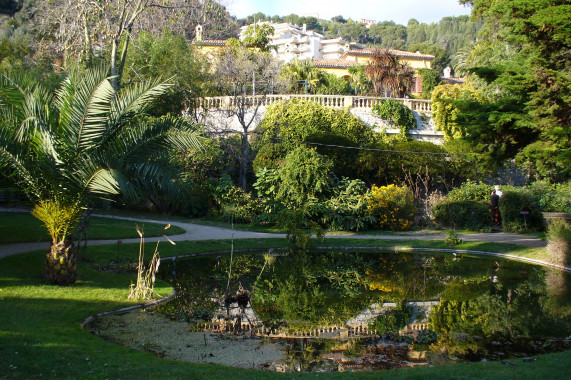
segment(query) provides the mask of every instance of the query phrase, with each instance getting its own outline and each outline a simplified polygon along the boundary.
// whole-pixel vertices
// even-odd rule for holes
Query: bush
[[[384,120],[395,126],[400,128],[401,134],[406,135],[408,131],[416,126],[416,121],[411,110],[403,104],[392,99],[381,100],[381,103],[374,105],[372,109],[374,113]]]
[[[472,200],[466,201],[450,201],[438,204],[433,209],[434,218],[436,223],[446,227],[453,227],[475,231],[488,230],[491,226],[491,214],[489,204],[482,202]]]
[[[504,231],[515,232],[521,232],[527,229],[538,230],[543,230],[544,220],[540,210],[539,206],[532,196],[524,189],[506,191],[500,199],[499,206]],[[520,213],[525,210],[530,214],[524,216]]]
[[[414,202],[414,198],[412,192],[406,187],[400,187],[393,185],[382,187],[372,186],[368,208],[371,215],[376,218],[376,224],[381,229],[390,229],[391,231],[408,230],[413,224],[416,210]]]
[[[528,188],[530,192],[537,201],[542,211],[551,212],[562,212],[571,213],[571,181],[566,183],[556,184],[552,184],[547,181],[537,181],[529,185]]]
[[[375,219],[368,211],[368,192],[365,183],[360,180],[351,180],[344,177],[333,190],[334,196],[323,202],[323,225],[333,230],[339,230],[356,231],[365,230],[374,223]]]
[[[473,182],[468,180],[459,187],[452,190],[448,193],[448,201],[455,202],[471,201],[482,202],[489,202],[491,193],[494,187],[478,182]]]
[[[567,266],[571,265],[571,225],[563,219],[556,219],[550,223],[548,230],[547,237],[548,244],[547,249],[550,255],[550,261],[555,264]]]
[[[370,327],[372,329],[378,334],[384,334],[390,332],[397,332],[401,329],[405,327],[409,321],[412,315],[412,309],[406,305],[404,301],[394,309],[387,312],[378,316]]]

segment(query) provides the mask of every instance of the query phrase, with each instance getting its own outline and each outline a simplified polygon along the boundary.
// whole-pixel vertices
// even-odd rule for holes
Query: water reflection
[[[363,370],[425,364],[432,359],[441,361],[443,356],[473,360],[506,358],[512,356],[530,355],[568,348],[571,331],[571,313],[568,274],[512,261],[447,254],[400,254],[381,252],[294,252],[273,257],[272,265],[261,255],[234,255],[230,273],[230,257],[200,257],[176,261],[176,268],[161,268],[166,280],[175,285],[179,294],[175,301],[162,306],[157,310],[173,319],[187,321],[193,330],[207,330],[273,339],[277,338],[287,354],[284,362],[272,364],[274,370]]]

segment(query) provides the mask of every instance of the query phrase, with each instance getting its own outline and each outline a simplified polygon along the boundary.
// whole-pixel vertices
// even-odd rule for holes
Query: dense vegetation
[[[287,22],[297,25],[306,24],[307,29],[323,34],[325,38],[334,38],[341,37],[348,41],[361,43],[377,47],[414,51],[419,50],[427,54],[434,54],[430,49],[441,48],[448,55],[448,59],[463,49],[470,47],[475,41],[483,22],[479,20],[471,21],[468,16],[444,17],[440,22],[428,24],[422,23],[415,19],[410,19],[406,25],[397,24],[392,21],[380,21],[368,28],[363,24],[356,21],[339,16],[334,17],[330,20],[319,19],[311,16],[300,16],[293,14],[286,16],[274,16],[256,13],[238,21],[239,25],[247,25],[257,21]]]
[[[293,62],[282,67],[269,56],[269,28],[251,29],[246,42],[233,41],[214,64],[191,41],[193,28],[181,28],[203,20],[210,31],[204,38],[222,38],[232,35],[235,24],[228,22],[228,14],[214,2],[199,2],[191,15],[173,5],[172,14],[148,4],[132,10],[136,20],[124,32],[113,25],[116,9],[97,10],[96,15],[109,17],[106,24],[101,19],[79,17],[92,9],[84,3],[57,24],[73,30],[68,35],[57,33],[45,42],[45,27],[67,1],[58,0],[40,21],[41,4],[31,1],[6,7],[13,17],[4,23],[0,69],[5,79],[22,70],[45,85],[44,93],[52,96],[74,66],[83,73],[108,61],[111,87],[120,93],[131,84],[169,77],[171,85],[146,112],[145,121],[165,123],[186,109],[188,131],[214,136],[199,148],[165,151],[152,165],[169,168],[170,186],[137,182],[138,196],[112,196],[116,206],[222,219],[229,222],[347,230],[382,229],[396,230],[428,226],[455,227],[482,230],[490,229],[488,199],[492,183],[512,184],[501,205],[505,230],[542,229],[539,212],[569,210],[568,117],[569,58],[565,54],[568,44],[565,4],[536,3],[522,11],[523,0],[509,6],[475,0],[472,21],[465,17],[444,18],[440,23],[428,25],[411,20],[406,27],[385,22],[369,28],[338,16],[329,21],[291,15],[283,18],[257,15],[255,19],[301,23],[330,37],[338,36],[376,46],[418,50],[435,55],[434,66],[438,71],[453,58],[458,71],[469,75],[464,85],[440,85],[436,71],[419,70],[424,83],[422,96],[433,98],[433,121],[446,140],[442,146],[413,140],[407,132],[428,116],[414,113],[394,100],[383,100],[371,111],[382,118],[385,126],[401,128],[399,137],[374,131],[347,110],[336,110],[310,102],[292,101],[271,104],[255,131],[258,106],[253,111],[246,99],[253,93],[261,97],[274,92],[405,96],[414,72],[385,51],[377,50],[369,65],[350,68],[348,81],[316,69],[311,62]],[[215,124],[193,106],[198,98],[211,95],[229,95],[233,105],[223,117],[238,119],[243,130],[233,133],[222,123]],[[103,35],[97,44],[75,29],[81,24],[125,35]],[[455,196],[456,192],[470,187],[473,180],[483,189],[478,198]],[[2,177],[3,185],[15,182],[15,174]],[[521,220],[520,211],[530,211],[530,220]],[[481,29],[480,40],[473,46],[476,32]],[[5,105],[11,94],[1,93]],[[533,27],[546,25],[540,34]]]

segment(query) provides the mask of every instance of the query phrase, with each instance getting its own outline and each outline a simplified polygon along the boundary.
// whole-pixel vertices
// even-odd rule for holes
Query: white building
[[[287,63],[295,59],[302,60],[338,59],[349,50],[364,49],[363,45],[347,42],[341,38],[329,39],[324,39],[323,35],[307,29],[305,25],[301,26],[294,25],[290,23],[277,23],[263,22],[263,24],[270,24],[274,29],[274,34],[271,38],[271,44],[277,48],[271,53],[279,59]],[[244,39],[244,33],[248,26],[241,27],[240,39]]]

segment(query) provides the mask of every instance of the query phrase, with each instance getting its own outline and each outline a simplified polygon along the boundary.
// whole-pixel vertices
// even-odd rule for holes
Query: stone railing
[[[257,96],[235,97],[228,96],[208,97],[196,99],[193,105],[195,109],[222,109],[235,108],[241,101],[248,107],[268,106],[276,102],[297,99],[308,101],[312,101],[326,107],[337,108],[358,108],[369,109],[383,100],[388,98],[336,95],[259,95]],[[401,98],[391,98],[403,104],[413,111],[421,113],[432,113],[432,105],[430,100],[424,100]]]

